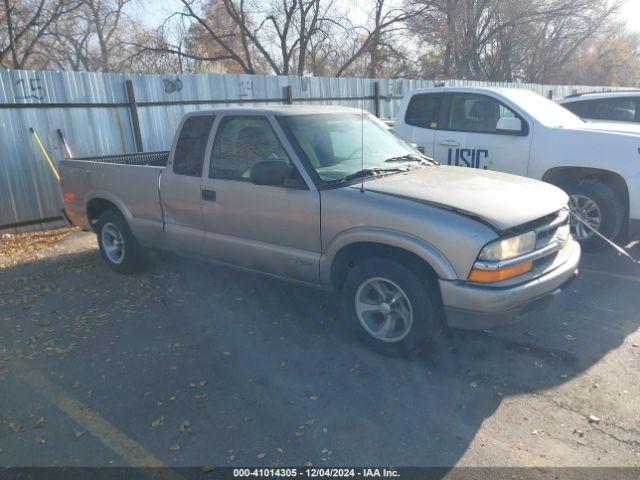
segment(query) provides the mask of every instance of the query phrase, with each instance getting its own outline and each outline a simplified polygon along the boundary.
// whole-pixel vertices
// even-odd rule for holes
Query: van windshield
[[[278,118],[293,142],[297,143],[320,178],[325,182],[337,182],[362,173],[376,171],[382,173],[391,173],[405,170],[411,165],[418,165],[426,159],[421,153],[368,114],[363,116],[357,113],[324,113],[320,114],[285,115]]]

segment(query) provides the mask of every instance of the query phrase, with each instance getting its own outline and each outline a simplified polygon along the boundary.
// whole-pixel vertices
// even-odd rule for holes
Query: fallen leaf
[[[227,351],[226,351],[222,353],[224,354],[223,355],[227,356],[231,356],[231,352]]]
[[[34,427],[39,428],[44,427],[45,425],[45,419],[44,417],[40,417],[36,422],[34,426]]]
[[[161,416],[155,420],[151,423],[151,427],[153,428],[157,428],[163,425],[164,423],[165,417],[163,416]]]
[[[264,453],[258,453],[257,456],[258,459],[262,459],[267,455]]]
[[[173,444],[169,446],[169,450],[172,451],[176,451],[180,450],[180,445],[178,444]]]
[[[83,436],[83,435],[87,432],[83,430],[81,431],[74,430],[75,438],[79,438]]]
[[[19,424],[15,422],[11,421],[9,421],[8,424],[10,428],[13,432],[18,433],[22,431],[23,429],[23,427]]]
[[[310,398],[309,399],[313,401],[318,400],[319,397],[316,395],[312,395],[308,397]]]
[[[190,422],[187,420],[186,420],[181,423],[179,428],[182,433],[187,432],[190,428]]]

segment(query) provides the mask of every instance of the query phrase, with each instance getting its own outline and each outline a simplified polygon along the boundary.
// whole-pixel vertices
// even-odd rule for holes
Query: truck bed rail
[[[157,151],[153,152],[145,152],[103,156],[81,157],[67,158],[67,160],[74,161],[84,161],[102,163],[107,163],[123,165],[146,166],[165,167],[167,164],[169,156],[169,151]]]

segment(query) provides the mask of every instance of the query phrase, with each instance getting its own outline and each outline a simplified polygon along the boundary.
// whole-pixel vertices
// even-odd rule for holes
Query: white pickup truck
[[[606,237],[614,239],[627,234],[636,239],[640,230],[640,134],[619,128],[616,124],[588,123],[559,105],[533,92],[522,89],[462,87],[437,87],[411,91],[404,96],[394,127],[398,134],[441,163],[487,170],[495,170],[539,179],[561,187],[569,194],[571,208]],[[573,220],[572,233],[588,250],[602,246],[603,242],[581,223]]]

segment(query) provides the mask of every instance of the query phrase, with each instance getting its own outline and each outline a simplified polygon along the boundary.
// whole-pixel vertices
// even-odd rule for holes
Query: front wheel
[[[133,235],[126,221],[119,212],[112,210],[106,210],[100,217],[96,229],[101,256],[111,269],[119,273],[131,273],[140,270],[144,263],[144,251]]]
[[[428,279],[421,279],[412,270],[397,262],[384,258],[373,258],[361,261],[349,271],[343,289],[343,307],[349,324],[361,340],[375,350],[386,355],[397,356],[409,355],[420,351],[434,335],[439,302],[436,290]]]
[[[611,187],[599,181],[590,179],[582,179],[568,182],[562,187],[569,196],[569,206],[572,212],[579,216],[590,228],[583,223],[572,217],[571,222],[571,231],[574,237],[582,246],[586,250],[595,250],[605,247],[605,242],[593,232],[592,227],[605,237],[612,240],[616,239],[620,233],[624,224],[624,208],[619,197]]]

